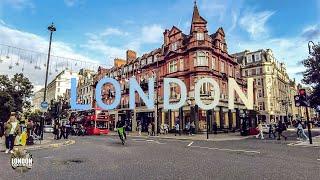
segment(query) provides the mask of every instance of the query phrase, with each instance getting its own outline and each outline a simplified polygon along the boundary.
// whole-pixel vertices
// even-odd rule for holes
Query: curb
[[[248,136],[237,138],[226,138],[222,139],[224,138],[218,139],[196,139],[180,137],[176,138],[177,137],[169,137],[153,136],[141,136],[133,135],[133,136],[129,134],[130,135],[126,135],[129,137],[138,138],[150,139],[148,138],[166,139],[176,140],[191,141],[217,141],[215,142],[222,141],[234,141],[247,139],[252,137],[254,136]],[[111,136],[119,136],[116,134],[108,134]]]
[[[67,141],[59,143],[50,144],[44,145],[37,145],[23,148],[26,150],[36,150],[43,149],[54,148],[58,148],[62,146],[64,146],[71,145],[75,143],[75,140],[67,140]]]

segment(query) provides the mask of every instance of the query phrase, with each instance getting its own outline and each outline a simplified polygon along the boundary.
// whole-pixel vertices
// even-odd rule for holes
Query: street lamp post
[[[48,29],[50,32],[50,37],[49,44],[48,55],[46,67],[45,85],[44,91],[43,102],[45,102],[46,101],[47,89],[48,74],[49,70],[50,57],[51,49],[51,45],[53,32],[57,31],[56,30],[56,28],[53,23],[48,27]],[[41,123],[41,139],[43,139],[43,130],[44,122],[44,118],[42,118]]]

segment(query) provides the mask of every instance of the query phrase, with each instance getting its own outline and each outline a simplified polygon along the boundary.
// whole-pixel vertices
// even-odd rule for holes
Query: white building
[[[47,91],[47,96],[46,100],[49,104],[51,101],[52,100],[58,100],[59,98],[63,98],[64,95],[67,90],[67,89],[71,89],[71,78],[76,78],[78,82],[79,77],[77,72],[74,72],[70,70],[65,70],[60,73],[48,84]]]
[[[43,101],[44,92],[44,88],[40,89],[39,91],[35,92],[32,98],[32,111],[40,110],[41,108],[40,106],[42,101]]]

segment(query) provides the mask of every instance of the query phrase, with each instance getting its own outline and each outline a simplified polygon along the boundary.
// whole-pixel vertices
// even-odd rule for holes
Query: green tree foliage
[[[31,97],[32,93],[33,86],[32,84],[27,77],[26,77],[21,73],[16,73],[11,79],[6,75],[0,75],[0,91],[8,93],[12,98],[14,102],[13,104],[14,104],[12,111],[18,111],[22,112],[23,107],[24,108],[30,108],[30,102],[26,101]]]
[[[1,91],[0,92],[0,121],[3,122],[7,121],[9,118],[11,112],[14,108],[14,101],[12,97],[7,92]]]
[[[315,46],[314,45],[313,51],[311,56],[304,60],[303,61],[304,66],[306,67],[306,71],[304,72],[303,73],[304,78],[303,79],[303,83],[310,85],[313,89],[313,91],[311,95],[309,96],[310,104],[313,108],[317,108],[315,107],[320,106],[320,44],[319,44]]]

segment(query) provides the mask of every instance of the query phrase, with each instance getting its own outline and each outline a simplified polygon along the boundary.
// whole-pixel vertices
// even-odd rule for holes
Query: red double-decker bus
[[[108,112],[99,108],[95,108],[87,111],[85,111],[84,120],[84,126],[87,134],[89,135],[93,135],[108,134],[109,132],[109,123]]]

